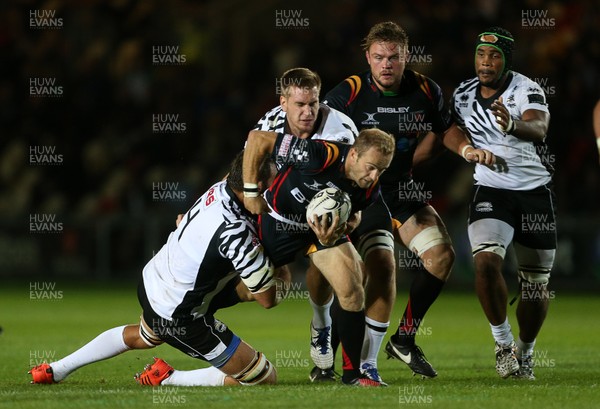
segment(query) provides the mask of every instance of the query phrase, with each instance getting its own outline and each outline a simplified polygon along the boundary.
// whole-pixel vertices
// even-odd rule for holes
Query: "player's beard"
[[[374,80],[379,86],[379,88],[385,91],[392,91],[399,86],[401,79],[401,75],[399,76],[392,74],[386,82],[386,84],[383,83],[381,79],[381,72],[378,76],[372,75],[372,76]]]

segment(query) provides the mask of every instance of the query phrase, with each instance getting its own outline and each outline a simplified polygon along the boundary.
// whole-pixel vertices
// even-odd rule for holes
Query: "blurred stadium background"
[[[515,68],[544,86],[552,115],[548,141],[556,168],[555,183],[559,201],[559,249],[551,284],[554,289],[600,289],[600,167],[592,127],[592,108],[600,96],[600,4],[590,1],[416,1],[290,1],[268,0],[255,3],[236,0],[208,1],[53,1],[3,1],[0,11],[0,279],[29,281],[134,280],[153,252],[159,249],[174,224],[176,214],[184,212],[207,187],[225,174],[229,162],[243,145],[247,132],[267,110],[278,104],[278,77],[289,67],[306,66],[318,72],[323,80],[322,95],[349,75],[367,69],[360,43],[370,26],[379,21],[395,20],[408,31],[414,60],[408,66],[431,77],[442,87],[446,100],[460,81],[472,77],[475,35],[491,24],[504,26],[516,36]],[[432,202],[450,228],[458,256],[450,286],[471,289],[472,269],[466,230],[466,209],[472,169],[463,161],[447,152],[415,172],[432,196]]]

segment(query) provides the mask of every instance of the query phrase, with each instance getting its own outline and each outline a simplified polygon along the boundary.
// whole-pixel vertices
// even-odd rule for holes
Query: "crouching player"
[[[176,385],[204,386],[274,384],[277,379],[276,370],[265,356],[243,341],[224,324],[214,317],[215,311],[236,304],[243,299],[252,298],[268,309],[278,304],[276,282],[282,278],[274,277],[274,269],[258,237],[255,217],[243,207],[242,153],[233,162],[227,179],[212,186],[186,213],[163,247],[144,267],[138,291],[138,298],[143,310],[140,324],[120,326],[106,331],[78,350],[58,361],[36,366],[29,371],[33,378],[32,383],[58,383],[77,369],[88,364],[113,357],[129,350],[152,348],[164,342],[195,358],[204,360],[213,366],[195,371],[177,371],[158,358],[135,378],[143,385]],[[264,160],[260,166],[258,187],[262,192],[273,180],[275,168],[270,160]]]

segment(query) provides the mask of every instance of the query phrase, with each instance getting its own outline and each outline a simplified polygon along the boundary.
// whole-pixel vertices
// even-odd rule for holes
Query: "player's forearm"
[[[443,143],[446,148],[460,156],[464,157],[463,153],[466,147],[471,146],[471,142],[465,133],[455,123],[443,134]]]
[[[276,133],[272,132],[258,131],[251,131],[248,136],[243,158],[243,179],[244,183],[257,184],[260,165],[264,157],[272,152],[276,139]]]
[[[545,138],[548,127],[547,121],[540,119],[533,119],[529,120],[514,120],[514,130],[510,134],[520,139],[531,142],[541,142]]]
[[[413,167],[416,167],[425,162],[433,158],[441,151],[439,143],[438,137],[434,132],[429,132],[418,144],[415,151],[413,155]]]

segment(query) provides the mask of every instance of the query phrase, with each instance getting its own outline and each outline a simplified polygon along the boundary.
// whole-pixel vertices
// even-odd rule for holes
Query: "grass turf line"
[[[351,388],[340,385],[313,385],[308,380],[308,373],[312,367],[308,349],[310,309],[307,300],[289,300],[269,312],[254,304],[241,305],[219,312],[218,317],[247,342],[263,352],[277,366],[280,384],[272,387],[210,388],[142,387],[133,382],[133,375],[155,356],[162,357],[178,369],[193,369],[207,365],[165,345],[152,350],[127,352],[118,357],[82,368],[58,385],[30,385],[27,369],[42,359],[56,360],[75,350],[106,329],[127,323],[136,323],[140,312],[134,287],[98,288],[57,287],[63,298],[54,300],[30,300],[29,283],[0,289],[0,325],[3,329],[0,339],[0,408],[152,408],[156,407],[251,408],[425,407],[430,408],[546,408],[595,407],[598,397],[599,338],[600,332],[595,312],[600,309],[600,298],[557,293],[551,303],[549,315],[536,346],[537,380],[533,382],[512,379],[502,380],[494,372],[493,343],[488,326],[474,294],[443,293],[431,309],[421,327],[417,341],[440,374],[436,379],[424,380],[413,376],[405,365],[396,360],[386,360],[384,351],[380,352],[379,367],[383,379],[391,385],[387,388]],[[401,291],[385,343],[397,323],[404,306],[405,295]],[[513,306],[509,317],[515,331],[516,323]]]

